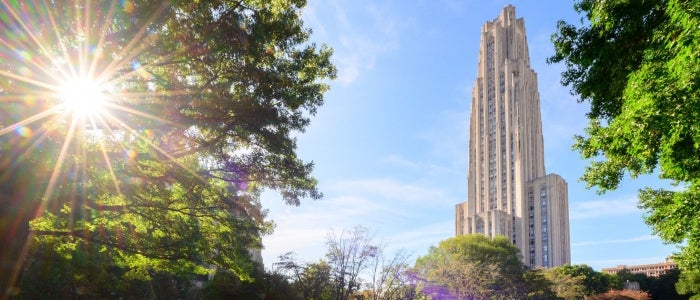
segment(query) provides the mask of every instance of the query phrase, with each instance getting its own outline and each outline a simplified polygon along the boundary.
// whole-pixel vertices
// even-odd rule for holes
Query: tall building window
[[[490,210],[496,209],[498,204],[497,201],[498,198],[496,185],[497,167],[496,161],[497,157],[496,136],[496,127],[497,123],[496,118],[496,107],[495,100],[496,96],[495,91],[495,60],[494,37],[490,34],[487,39],[487,72],[486,76],[487,84],[487,88],[488,140],[488,146],[487,150],[489,163],[488,167],[489,189],[488,193]]]
[[[484,222],[481,217],[476,217],[475,220],[476,233],[486,234],[485,233],[485,226]]]
[[[534,266],[536,262],[535,246],[534,217],[534,192],[531,187],[528,191],[528,219],[529,223],[528,232],[528,237],[530,250],[529,252],[530,256],[529,258],[531,266]]]
[[[547,189],[545,185],[540,187],[541,216],[542,243],[543,246],[542,251],[543,262],[543,266],[550,266],[549,261],[549,246],[548,217],[548,208],[547,193]]]
[[[501,189],[500,193],[501,199],[501,206],[504,211],[507,211],[508,203],[507,172],[508,168],[507,167],[506,151],[507,147],[506,142],[506,128],[505,105],[505,75],[502,70],[499,74],[499,84],[500,88],[499,99],[499,119],[500,129],[499,127],[500,135],[500,149],[501,155],[500,159],[501,179]]]

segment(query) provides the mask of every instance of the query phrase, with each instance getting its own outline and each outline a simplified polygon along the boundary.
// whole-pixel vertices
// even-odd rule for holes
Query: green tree
[[[675,286],[678,293],[682,295],[687,295],[691,297],[688,299],[695,300],[700,299],[700,271],[687,271],[683,270]]]
[[[558,292],[555,290],[556,284],[548,278],[545,269],[539,268],[528,270],[526,270],[523,275],[526,289],[526,297],[523,299],[541,300],[558,299],[562,298],[567,299],[567,298],[560,296]]]
[[[617,283],[613,276],[595,271],[591,266],[581,264],[575,265],[565,265],[552,268],[547,271],[547,277],[555,283],[556,289],[571,295],[578,299],[584,296],[588,296],[606,292],[607,290],[618,288]],[[561,286],[567,282],[573,283],[577,283],[580,285],[565,286]]]
[[[403,299],[409,298],[412,294],[405,293],[411,290],[412,286],[409,274],[410,267],[407,263],[409,256],[402,251],[397,251],[394,255],[389,257],[385,253],[384,245],[379,245],[375,254],[369,258],[367,281],[364,286],[371,296],[364,298],[370,300],[380,300]]]
[[[681,274],[681,270],[675,268],[665,272],[657,277],[653,277],[649,278],[649,286],[643,290],[647,291],[649,293],[652,299],[688,299],[689,296],[680,295],[677,290],[675,286],[678,282]]]
[[[688,299],[688,296],[679,295],[674,286],[679,282],[680,270],[676,269],[672,269],[657,277],[651,277],[644,274],[638,274],[632,273],[627,269],[623,269],[615,275],[618,286],[614,288],[619,289],[623,289],[626,282],[638,282],[640,290],[647,292],[652,299]]]
[[[480,234],[473,234],[454,237],[441,241],[437,247],[431,247],[428,254],[417,259],[415,266],[416,273],[422,282],[420,288],[423,293],[435,297],[446,294],[459,299],[513,298],[524,298],[524,281],[523,276],[525,268],[521,261],[520,252],[506,237],[498,236],[492,239]]]
[[[105,267],[110,263],[103,261],[107,257],[79,249],[71,252],[68,258],[54,250],[54,247],[44,247],[34,252],[27,264],[24,274],[25,278],[22,282],[22,297],[28,299],[56,299],[61,298],[68,299],[81,297],[98,298],[105,298],[112,294],[126,295],[127,289],[131,289],[129,281],[119,277],[119,272],[111,272]],[[142,298],[148,296],[147,289],[138,289],[137,294],[131,294],[131,298]]]
[[[652,299],[648,293],[643,291],[627,290],[609,290],[609,291],[591,296],[590,296],[585,299],[590,300],[650,300]]]
[[[645,291],[649,290],[650,282],[650,278],[645,274],[633,273],[625,268],[614,274],[617,279],[617,287],[614,288],[617,290],[624,290],[627,283],[635,282],[639,285],[639,289]]]
[[[384,247],[373,243],[366,227],[358,226],[350,230],[343,230],[340,234],[330,233],[326,241],[327,251],[325,259],[312,263],[304,263],[297,260],[293,252],[281,255],[278,262],[274,264],[277,271],[287,277],[301,294],[304,299],[332,299],[343,300],[366,297],[368,299],[395,299],[401,296],[410,296],[410,279],[407,274],[408,268],[406,264],[407,256],[400,252],[389,258],[384,255]],[[368,289],[361,291],[365,279],[364,286]]]
[[[126,276],[128,269],[115,266],[111,257],[100,252],[89,244],[67,253],[56,250],[61,245],[52,245],[40,244],[41,248],[34,250],[26,265],[21,282],[21,292],[19,299],[160,299],[190,298],[200,294],[200,288],[196,285],[206,280],[206,276],[188,276],[184,277],[162,272],[151,272],[149,281],[133,279]]]
[[[327,249],[326,257],[329,265],[331,266],[331,273],[333,280],[333,295],[332,299],[339,300],[347,300],[362,287],[362,279],[359,275],[369,267],[371,262],[380,254],[380,247],[373,244],[367,228],[361,226],[357,226],[351,230],[343,230],[338,234],[334,233],[330,233],[326,241]]]
[[[252,273],[253,281],[244,281],[229,272],[219,272],[210,280],[206,282],[201,293],[204,299],[259,299],[282,300],[289,300],[302,299],[287,280],[284,275],[275,273],[265,272],[261,269],[257,269]],[[195,295],[191,294],[190,299],[196,299]]]
[[[125,278],[146,280],[158,272],[177,274],[209,273],[215,267],[248,281],[255,267],[248,250],[261,247],[260,236],[272,230],[257,197],[266,188],[278,190],[286,203],[296,205],[304,197],[321,198],[311,173],[313,165],[298,158],[293,133],[303,131],[323,100],[327,86],[324,80],[336,76],[330,61],[331,49],[308,42],[310,31],[304,27],[299,13],[306,1],[209,0],[205,1],[104,1],[47,1],[35,6],[19,1],[0,7],[0,26],[7,31],[0,46],[0,170],[0,227],[3,245],[0,285],[9,286],[19,277],[22,264],[33,243],[54,247],[64,258],[87,245],[110,258],[109,262],[127,271]],[[105,97],[102,109],[88,112],[69,103],[81,94],[62,95],[63,88],[76,80],[85,84],[82,93],[97,89],[85,106]],[[4,289],[7,294],[17,290]]]
[[[587,294],[587,288],[584,283],[585,275],[579,275],[569,274],[565,272],[559,267],[551,268],[544,271],[544,277],[551,282],[553,292],[560,298],[568,300],[583,299]]]
[[[302,299],[309,299],[328,300],[332,299],[334,283],[331,266],[325,261],[321,260],[317,262],[305,263],[299,262],[293,252],[289,252],[279,256],[279,261],[274,264],[276,272],[285,276],[290,281],[292,286],[300,295]]]
[[[700,114],[700,62],[697,55],[700,51],[700,16],[697,12],[700,5],[697,1],[666,0],[658,1],[604,1],[585,0],[575,3],[575,9],[588,20],[579,27],[562,21],[552,38],[556,52],[548,62],[564,62],[567,68],[562,74],[562,83],[571,87],[572,93],[580,97],[580,102],[590,102],[589,123],[583,136],[577,136],[574,148],[591,161],[582,178],[589,186],[597,186],[601,192],[617,188],[626,173],[633,178],[639,175],[658,171],[660,177],[671,180],[682,188],[672,190],[647,188],[639,192],[640,207],[646,210],[645,220],[665,242],[682,244],[681,250],[675,258],[681,268],[700,269],[700,186]]]

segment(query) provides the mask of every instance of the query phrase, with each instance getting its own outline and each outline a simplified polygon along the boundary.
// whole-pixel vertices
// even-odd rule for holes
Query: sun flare
[[[73,114],[80,117],[93,116],[100,114],[103,110],[108,98],[107,93],[107,88],[98,81],[87,78],[76,78],[62,83],[58,89],[58,97],[65,109],[65,112]]]

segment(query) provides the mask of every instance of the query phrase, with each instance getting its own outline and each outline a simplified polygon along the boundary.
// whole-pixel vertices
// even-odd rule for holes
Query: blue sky
[[[272,192],[265,192],[262,201],[276,227],[274,234],[264,237],[263,259],[269,268],[283,252],[294,251],[304,260],[314,261],[324,257],[327,234],[360,225],[367,227],[376,241],[384,243],[388,253],[404,249],[415,258],[426,253],[430,246],[454,235],[454,205],[466,199],[468,120],[472,86],[476,77],[480,31],[483,23],[498,16],[504,6],[511,4],[516,7],[516,16],[525,20],[532,67],[538,75],[545,148],[546,171],[560,175],[568,181],[572,263],[589,265],[598,270],[603,267],[661,262],[675,250],[675,246],[663,244],[642,221],[643,212],[637,208],[636,191],[645,186],[668,186],[654,175],[631,180],[627,178],[617,191],[599,195],[579,181],[586,164],[571,148],[574,134],[581,134],[587,122],[585,115],[588,106],[579,103],[558,80],[563,66],[546,64],[545,59],[553,53],[550,37],[560,19],[579,24],[580,18],[569,1],[377,0],[311,0],[303,12],[304,23],[313,30],[313,41],[330,45],[334,50],[333,60],[338,69],[338,78],[332,82],[323,107],[318,112],[307,131],[298,135],[298,153],[301,158],[315,163],[314,174],[325,197],[320,201],[306,200],[298,207],[284,205],[280,197]]]

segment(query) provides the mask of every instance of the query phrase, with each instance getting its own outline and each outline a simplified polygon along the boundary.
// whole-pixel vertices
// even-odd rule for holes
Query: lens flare
[[[16,133],[20,136],[27,138],[27,137],[31,137],[32,133],[32,132],[31,128],[24,126],[20,127],[19,126],[16,130]]]

